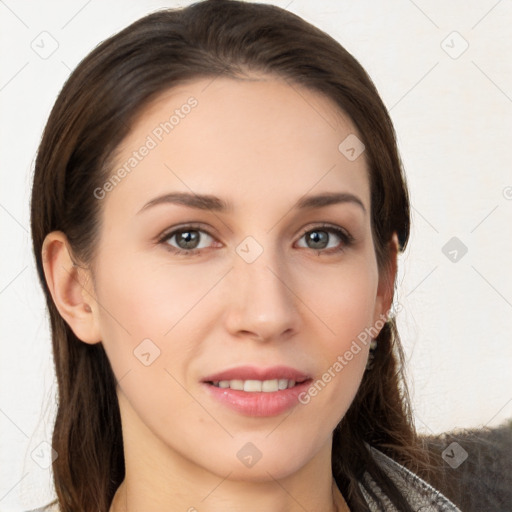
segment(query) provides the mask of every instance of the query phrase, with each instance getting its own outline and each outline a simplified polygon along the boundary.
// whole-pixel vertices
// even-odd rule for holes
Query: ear
[[[383,268],[379,276],[379,281],[376,300],[374,318],[374,326],[378,320],[382,320],[386,316],[392,305],[394,292],[394,284],[397,271],[397,267],[398,247],[399,247],[397,233],[394,232],[388,246],[389,256],[387,264]]]
[[[43,269],[48,287],[59,313],[79,339],[88,344],[94,344],[101,341],[98,323],[98,307],[91,284],[92,282],[90,271],[74,264],[72,253],[66,235],[59,231],[53,231],[47,235],[43,243],[42,252]]]

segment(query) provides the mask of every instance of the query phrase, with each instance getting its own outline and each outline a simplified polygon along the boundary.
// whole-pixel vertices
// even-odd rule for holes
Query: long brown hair
[[[93,263],[101,216],[100,204],[93,191],[104,183],[111,170],[112,156],[145,106],[161,93],[178,84],[203,77],[237,77],[253,72],[270,74],[327,96],[352,120],[364,142],[371,189],[372,230],[379,272],[390,262],[389,241],[396,231],[403,250],[409,238],[410,217],[408,192],[390,117],[372,82],[357,60],[330,36],[291,13],[275,6],[230,0],[206,0],[184,8],[159,11],[138,20],[94,49],[75,69],[60,92],[47,123],[37,155],[31,205],[31,223],[35,260],[50,314],[54,360],[58,384],[58,408],[53,434],[53,447],[59,455],[53,466],[54,484],[62,512],[106,512],[125,474],[120,414],[116,394],[116,381],[102,344],[89,345],[80,341],[57,311],[44,278],[41,249],[46,234],[58,229],[66,234],[75,257],[85,264]],[[401,511],[411,510],[393,483],[373,461],[368,446],[374,446],[414,470],[419,470],[422,459],[411,417],[408,394],[402,374],[403,356],[395,322],[392,318],[381,330],[372,370],[366,371],[355,400],[333,434],[332,473],[352,511],[367,509],[359,485],[366,470],[384,491]]]

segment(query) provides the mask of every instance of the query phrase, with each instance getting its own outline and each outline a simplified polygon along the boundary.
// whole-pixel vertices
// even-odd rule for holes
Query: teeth
[[[279,387],[278,386],[278,379],[274,379],[272,380],[267,380],[262,382],[261,386],[261,390],[264,392],[273,392],[278,391]]]
[[[238,390],[244,390],[244,382],[241,380],[231,380],[233,381],[228,381],[229,386],[231,389]]]
[[[242,390],[246,392],[276,392],[276,391],[294,387],[296,383],[294,380],[282,379],[273,379],[264,381],[256,380],[245,380],[247,381],[239,380],[225,380],[213,383],[214,386],[221,388],[230,388],[236,390]]]
[[[262,390],[262,382],[257,380],[246,380],[243,386],[243,390],[247,392],[261,392]]]

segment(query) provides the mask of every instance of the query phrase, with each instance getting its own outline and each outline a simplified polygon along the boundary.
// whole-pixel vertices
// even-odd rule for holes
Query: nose
[[[249,262],[237,254],[234,259],[234,267],[228,275],[225,283],[227,300],[225,312],[225,327],[235,337],[245,337],[264,342],[283,340],[289,338],[298,332],[300,319],[298,307],[300,301],[294,292],[292,274],[275,251],[265,248],[255,261]]]

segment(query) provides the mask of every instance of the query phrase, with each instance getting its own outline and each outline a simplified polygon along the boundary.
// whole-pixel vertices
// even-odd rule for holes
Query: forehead
[[[345,141],[359,136],[352,122],[331,99],[319,93],[274,77],[262,76],[250,79],[235,79],[222,77],[198,79],[172,88],[159,95],[139,115],[130,133],[120,146],[112,173],[124,166],[127,175],[109,196],[109,201],[122,194],[130,196],[135,208],[142,198],[149,200],[155,193],[177,190],[200,193],[210,193],[236,200],[234,194],[246,204],[258,199],[268,201],[275,195],[285,202],[288,195],[294,200],[305,194],[329,190],[357,192],[369,209],[369,187],[364,151],[357,159],[349,159],[343,151]]]

